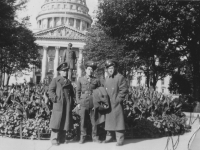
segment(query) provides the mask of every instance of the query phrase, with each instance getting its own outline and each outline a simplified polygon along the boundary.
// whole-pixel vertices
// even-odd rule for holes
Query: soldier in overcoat
[[[51,134],[51,141],[53,145],[58,145],[65,142],[66,131],[69,131],[72,127],[72,108],[74,101],[73,102],[73,97],[75,97],[73,89],[73,87],[70,80],[67,77],[68,73],[68,69],[69,67],[67,62],[63,63],[57,68],[57,72],[58,70],[60,74],[61,75],[53,79],[49,87],[49,96],[51,99],[53,103],[53,108],[50,123],[50,128],[52,129]]]
[[[93,95],[93,90],[99,87],[100,86],[100,82],[97,78],[93,76],[93,71],[97,68],[96,64],[92,61],[88,61],[85,65],[85,69],[86,75],[82,77],[79,78],[77,82],[76,93],[76,100],[78,104],[79,112],[81,120],[81,127],[80,125],[81,134],[79,143],[81,144],[85,142],[87,133],[86,131],[87,129],[87,120],[91,119],[90,120],[92,125],[92,138],[94,142],[100,142],[99,139],[97,131],[97,125],[95,124],[95,120],[93,100],[92,93]]]
[[[107,60],[105,66],[107,70],[107,76],[105,80],[104,87],[106,88],[108,95],[110,99],[110,106],[111,104],[110,110],[106,115],[105,126],[105,130],[107,130],[106,140],[104,141],[105,143],[109,142],[113,140],[113,131],[115,131],[117,142],[117,146],[123,145],[124,137],[125,123],[124,118],[123,105],[123,101],[128,92],[128,88],[127,83],[125,79],[121,74],[117,72],[117,62],[112,60]]]

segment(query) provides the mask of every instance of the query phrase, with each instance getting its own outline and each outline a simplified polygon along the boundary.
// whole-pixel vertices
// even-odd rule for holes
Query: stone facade
[[[41,55],[41,67],[35,69],[34,71],[33,82],[38,83],[43,82],[45,78],[52,79],[58,75],[57,69],[58,65],[62,62],[62,56],[65,49],[67,49],[68,44],[71,43],[73,44],[72,50],[75,51],[77,60],[76,63],[76,69],[73,74],[72,80],[75,80],[82,75],[81,68],[80,68],[83,60],[83,56],[82,52],[84,48],[85,44],[84,40],[85,38],[85,30],[91,26],[92,20],[88,13],[89,9],[87,7],[85,0],[46,0],[42,6],[41,11],[36,18],[38,26],[38,32],[34,33],[34,35],[37,39],[36,42],[39,46],[39,51]]]
[[[90,27],[92,20],[88,13],[89,9],[87,8],[86,1],[84,0],[46,0],[44,4],[41,8],[42,9],[41,11],[38,15],[36,19],[37,19],[37,24],[38,28],[43,30],[44,29],[53,28],[60,25],[64,25],[65,24],[78,30],[83,31]]]

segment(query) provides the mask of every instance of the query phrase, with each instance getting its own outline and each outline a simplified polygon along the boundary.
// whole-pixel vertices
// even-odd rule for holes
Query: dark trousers
[[[51,141],[52,144],[59,143],[64,143],[66,138],[66,131],[64,130],[60,130],[52,129],[51,134],[51,139],[50,137]]]
[[[81,138],[85,138],[87,134],[87,129],[89,125],[87,124],[89,119],[90,123],[91,121],[92,127],[92,139],[94,140],[98,138],[97,127],[97,125],[95,125],[95,120],[94,111],[91,109],[86,109],[83,107],[82,106],[80,111],[81,123],[81,127],[80,125],[81,131]]]
[[[116,137],[117,142],[122,142],[123,144],[124,138],[124,130],[119,130],[121,131],[107,131],[106,140],[108,140],[112,138],[114,138],[114,132]]]

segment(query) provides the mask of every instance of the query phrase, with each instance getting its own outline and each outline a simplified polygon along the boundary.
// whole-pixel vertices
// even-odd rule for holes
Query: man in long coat
[[[123,145],[124,137],[125,125],[123,107],[123,100],[124,100],[126,95],[128,92],[128,88],[127,83],[125,79],[122,75],[117,72],[117,64],[115,61],[111,60],[107,60],[105,65],[107,70],[108,75],[105,80],[104,87],[106,88],[108,95],[110,99],[110,106],[111,104],[110,110],[106,115],[105,126],[105,130],[107,130],[106,140],[104,141],[105,143],[109,142],[113,140],[113,131],[115,131],[117,142],[117,146]]]
[[[61,75],[53,79],[49,87],[49,96],[52,100],[53,104],[53,108],[50,123],[50,128],[52,129],[51,134],[51,141],[53,145],[58,145],[65,142],[66,131],[69,131],[72,127],[72,107],[74,102],[73,100],[74,94],[73,87],[70,81],[67,77],[68,73],[68,69],[69,67],[67,62],[63,63],[57,68],[57,72],[58,70],[60,74]]]

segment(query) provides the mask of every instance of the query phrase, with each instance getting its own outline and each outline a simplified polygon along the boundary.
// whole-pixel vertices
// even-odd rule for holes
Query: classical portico
[[[62,62],[62,58],[64,50],[67,49],[69,43],[72,43],[72,50],[75,51],[77,60],[76,65],[77,70],[74,70],[72,78],[76,81],[76,78],[81,76],[82,73],[80,68],[83,60],[83,56],[82,52],[84,48],[85,44],[84,40],[85,38],[85,30],[91,26],[92,20],[88,13],[88,9],[85,0],[46,0],[44,4],[41,8],[42,10],[37,17],[38,31],[34,34],[36,38],[36,42],[39,46],[39,51],[41,55],[41,68],[36,68],[34,76],[34,82],[44,81],[45,78],[52,78],[58,75],[57,69],[58,65]]]

